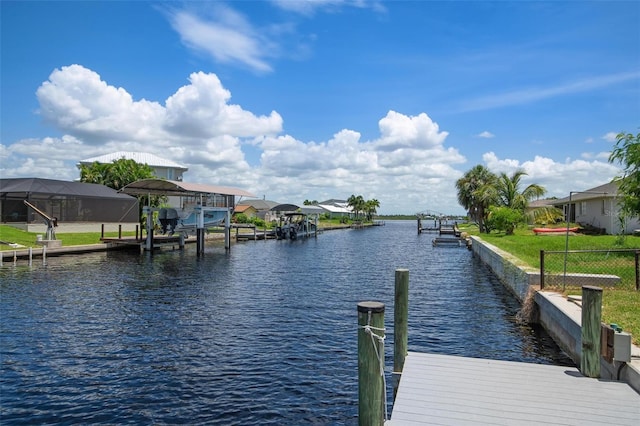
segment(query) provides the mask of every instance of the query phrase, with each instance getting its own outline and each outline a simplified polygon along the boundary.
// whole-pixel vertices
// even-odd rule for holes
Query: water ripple
[[[204,256],[198,259],[191,250],[138,255],[113,252],[50,258],[47,266],[6,266],[0,269],[0,355],[2,363],[0,420],[5,424],[192,424],[235,425],[260,424],[357,424],[357,303],[362,300],[378,300],[387,304],[387,363],[391,365],[393,334],[393,283],[395,268],[410,268],[409,350],[547,363],[569,362],[541,330],[520,326],[514,320],[518,305],[487,270],[464,249],[433,249],[427,235],[417,236],[414,222],[391,223],[384,227],[365,230],[332,231],[310,240],[237,243],[228,253],[218,244],[208,245]]]

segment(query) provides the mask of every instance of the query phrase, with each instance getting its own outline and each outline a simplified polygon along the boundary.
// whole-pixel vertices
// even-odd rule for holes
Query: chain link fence
[[[566,290],[567,289],[579,289],[584,285],[589,285],[607,288],[612,287],[630,290],[640,290],[640,277],[639,262],[640,250],[632,249],[618,249],[614,250],[581,250],[559,251],[540,251],[540,283],[541,289],[550,288]]]

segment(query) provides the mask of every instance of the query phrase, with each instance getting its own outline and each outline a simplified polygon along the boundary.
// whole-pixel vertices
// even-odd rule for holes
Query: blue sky
[[[528,174],[524,182],[545,185],[549,196],[561,197],[609,182],[620,170],[606,160],[618,133],[640,131],[640,2],[634,1],[371,1],[286,1],[104,2],[1,2],[1,85],[0,176],[5,177],[37,177],[72,180],[78,178],[77,161],[120,150],[149,152],[188,166],[187,181],[238,187],[275,201],[297,203],[358,195],[379,200],[381,213],[413,213],[426,210],[448,213],[464,213],[456,201],[455,181],[478,163],[497,173],[523,168]]]

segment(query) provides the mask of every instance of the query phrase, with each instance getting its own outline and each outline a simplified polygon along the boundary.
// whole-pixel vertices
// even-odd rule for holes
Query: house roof
[[[65,195],[70,196],[98,198],[132,198],[127,195],[120,193],[113,189],[104,185],[88,183],[77,182],[35,178],[13,178],[11,179],[0,179],[0,192],[3,196],[24,197],[30,194]]]
[[[141,152],[122,151],[115,152],[82,160],[80,160],[79,164],[91,164],[95,162],[104,164],[108,164],[121,159],[130,159],[140,164],[146,164],[151,167],[160,167],[178,169],[185,171],[189,169],[187,167],[167,159],[162,158],[153,154]]]
[[[326,210],[321,207],[322,206],[314,205],[304,205],[300,207],[300,211],[305,214],[321,214],[325,213]]]
[[[253,206],[249,205],[239,205],[239,204],[234,208],[234,212],[237,213],[243,213],[250,209],[256,210]]]
[[[184,195],[211,194],[215,194],[254,197],[255,195],[241,189],[228,187],[208,185],[196,183],[158,179],[144,179],[128,184],[120,191],[132,195],[144,195],[148,194],[157,195],[173,195],[177,196]]]
[[[292,204],[279,204],[271,208],[272,211],[285,212],[292,212],[297,211],[300,207],[296,205]]]
[[[553,206],[557,199],[542,199],[538,200],[535,200],[528,203],[528,208],[531,209],[550,206]]]
[[[331,213],[344,213],[348,214],[353,212],[350,208],[334,205],[328,204],[319,204],[319,208],[320,207],[327,211]]]
[[[337,205],[339,206],[344,205],[344,206],[348,205],[348,201],[347,200],[335,199],[330,199],[317,203],[320,205]]]
[[[280,203],[273,201],[261,199],[249,199],[247,200],[243,200],[238,203],[238,205],[249,205],[253,206],[256,210],[261,211],[271,210],[275,206],[279,205]]]
[[[556,205],[567,204],[571,198],[571,202],[591,200],[591,199],[610,198],[618,196],[618,183],[615,181],[607,183],[584,191],[574,191],[568,196],[561,199],[553,200],[552,205]]]

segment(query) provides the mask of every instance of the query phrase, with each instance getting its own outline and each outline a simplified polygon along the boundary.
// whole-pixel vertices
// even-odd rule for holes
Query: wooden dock
[[[576,368],[453,356],[410,352],[406,358],[390,421],[385,424],[394,426],[413,425],[540,425],[638,425],[640,421],[640,395],[625,383],[588,378],[583,376]]]

